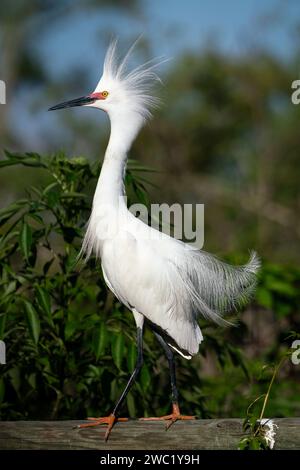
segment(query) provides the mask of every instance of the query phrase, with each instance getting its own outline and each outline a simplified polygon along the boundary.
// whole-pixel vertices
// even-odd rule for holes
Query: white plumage
[[[151,115],[150,111],[159,101],[151,95],[150,88],[157,77],[154,72],[157,62],[149,62],[127,73],[127,61],[132,48],[119,65],[116,56],[116,41],[110,46],[105,59],[103,74],[92,96],[100,96],[103,91],[108,92],[107,96],[84,105],[99,108],[107,112],[111,122],[111,133],[100,176],[94,197],[92,211],[81,251],[88,257],[93,250],[101,258],[103,273],[108,286],[113,292],[134,314],[137,324],[142,324],[145,318],[165,332],[168,344],[185,357],[189,358],[198,352],[199,344],[203,338],[196,319],[200,315],[219,324],[226,324],[222,316],[248,300],[254,287],[259,263],[257,256],[252,252],[249,262],[245,266],[235,267],[222,262],[212,255],[163,234],[158,237],[153,228],[148,226],[131,214],[126,207],[124,186],[123,182],[128,152],[134,139],[147,118]]]
[[[109,47],[104,64],[103,74],[94,92],[89,95],[54,106],[50,110],[79,106],[92,106],[107,112],[111,123],[111,134],[94,197],[92,210],[80,255],[88,258],[93,251],[101,258],[103,273],[107,285],[118,298],[123,303],[132,311],[137,327],[137,357],[136,366],[113,410],[108,416],[90,419],[90,423],[79,425],[82,428],[107,424],[106,441],[115,422],[124,418],[118,418],[119,410],[143,364],[143,327],[146,320],[164,349],[169,363],[172,401],[172,413],[165,416],[144,419],[167,420],[167,428],[176,421],[192,419],[196,417],[182,415],[179,409],[173,349],[189,360],[197,352],[203,337],[197,321],[199,315],[219,324],[226,324],[222,314],[231,311],[248,300],[255,285],[259,262],[254,252],[245,266],[236,267],[226,264],[209,254],[157,231],[132,215],[127,208],[123,181],[126,169],[127,155],[133,141],[144,123],[151,115],[151,109],[159,103],[151,93],[151,86],[158,78],[154,71],[159,62],[151,61],[127,73],[127,62],[134,45],[120,63],[116,57],[116,41]]]

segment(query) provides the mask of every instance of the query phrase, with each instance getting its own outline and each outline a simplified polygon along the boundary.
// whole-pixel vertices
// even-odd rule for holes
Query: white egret
[[[259,261],[253,252],[247,265],[236,267],[226,264],[212,255],[165,234],[157,237],[154,229],[132,215],[127,208],[123,183],[128,152],[139,131],[151,114],[151,108],[157,104],[157,99],[151,95],[151,85],[158,79],[154,71],[159,62],[151,61],[128,72],[128,60],[132,47],[121,62],[117,60],[115,40],[108,49],[104,62],[103,75],[92,94],[54,106],[49,110],[54,110],[77,106],[95,107],[108,113],[111,125],[110,137],[93,201],[91,214],[83,243],[82,251],[88,257],[94,251],[97,257],[101,258],[103,274],[108,287],[125,306],[132,311],[137,326],[137,361],[135,369],[115,407],[108,417],[90,418],[91,422],[80,427],[87,427],[107,423],[106,440],[115,422],[126,418],[118,418],[119,409],[143,364],[143,329],[146,324],[152,329],[165,351],[169,363],[172,397],[172,413],[166,416],[146,419],[162,419],[167,421],[167,428],[177,420],[195,418],[181,415],[179,407],[175,376],[174,351],[188,359],[195,355],[203,338],[197,319],[199,315],[221,325],[227,322],[221,317],[239,304],[248,300],[255,284]]]

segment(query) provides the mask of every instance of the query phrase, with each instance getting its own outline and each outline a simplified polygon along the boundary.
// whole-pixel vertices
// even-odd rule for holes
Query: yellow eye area
[[[109,94],[108,91],[103,91],[102,94],[102,95],[105,99]]]

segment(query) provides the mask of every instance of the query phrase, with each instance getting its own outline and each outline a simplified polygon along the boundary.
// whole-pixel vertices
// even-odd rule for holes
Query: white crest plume
[[[117,47],[118,42],[115,38],[110,44],[105,57],[103,69],[103,74],[97,86],[95,91],[102,91],[105,87],[113,90],[115,94],[122,94],[123,100],[126,100],[128,105],[141,115],[145,119],[151,117],[151,108],[157,107],[160,102],[159,98],[152,96],[151,91],[155,82],[162,82],[154,71],[157,67],[168,60],[161,57],[152,59],[130,71],[128,69],[128,63],[131,55],[139,40],[139,37],[130,48],[122,60],[118,58]]]

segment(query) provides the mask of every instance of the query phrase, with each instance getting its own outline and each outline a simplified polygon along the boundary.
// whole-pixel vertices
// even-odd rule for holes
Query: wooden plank
[[[97,427],[89,429],[72,429],[77,425],[84,421],[55,421],[49,422],[34,421],[0,422],[0,449],[64,449],[129,450],[190,450],[213,449],[237,449],[238,442],[242,435],[242,419],[200,419],[193,421],[183,421],[175,423],[166,433],[164,422],[143,422],[136,420],[116,424],[108,442],[103,441],[105,427]],[[275,449],[300,449],[300,418],[284,418],[273,420],[278,427],[275,442]]]

